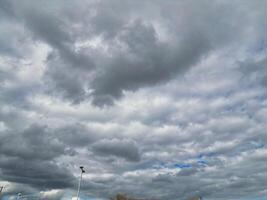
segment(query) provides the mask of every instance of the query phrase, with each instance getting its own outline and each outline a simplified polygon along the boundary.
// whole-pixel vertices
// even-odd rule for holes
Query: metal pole
[[[79,200],[79,196],[80,188],[82,177],[82,171],[80,177],[79,181],[77,195],[77,199],[75,200]]]
[[[21,196],[21,193],[18,193],[17,198],[17,200],[19,200]]]
[[[1,194],[4,187],[2,185],[0,188],[0,194]]]
[[[79,200],[79,196],[81,183],[82,179],[82,175],[85,171],[83,166],[81,166],[80,169],[81,169],[81,173],[78,185],[77,198],[76,200]]]

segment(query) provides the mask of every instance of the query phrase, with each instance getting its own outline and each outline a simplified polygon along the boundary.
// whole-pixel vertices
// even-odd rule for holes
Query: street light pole
[[[80,186],[81,186],[82,174],[85,173],[84,167],[82,166],[80,166],[81,172],[81,173],[78,185],[77,198],[76,200],[79,200]]]
[[[4,186],[0,186],[0,197],[1,195],[1,194],[4,188]]]
[[[17,200],[20,200],[21,194],[22,193],[18,193],[17,198]]]

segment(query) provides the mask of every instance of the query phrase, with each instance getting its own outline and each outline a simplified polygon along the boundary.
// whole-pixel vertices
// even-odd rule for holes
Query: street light
[[[77,200],[79,200],[80,186],[81,186],[82,174],[85,173],[84,167],[82,165],[81,167],[80,165],[81,173],[78,186],[77,196]]]

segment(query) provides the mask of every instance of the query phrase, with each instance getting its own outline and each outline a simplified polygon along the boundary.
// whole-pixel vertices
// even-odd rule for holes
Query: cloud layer
[[[157,199],[188,199],[199,194],[205,199],[246,199],[267,197],[266,184],[267,137],[266,132],[267,110],[266,91],[267,75],[266,66],[266,1],[158,1],[121,1],[117,0],[105,1],[14,1],[0,0],[0,182],[0,186],[5,185],[4,198],[15,198],[18,193],[36,195],[44,199],[58,200],[69,199],[75,195],[79,174],[79,166],[83,165],[86,169],[81,190],[81,198],[107,199],[118,193],[124,193],[134,197]]]

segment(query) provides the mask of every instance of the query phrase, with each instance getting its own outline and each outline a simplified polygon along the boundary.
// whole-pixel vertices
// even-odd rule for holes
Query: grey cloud
[[[140,160],[141,156],[138,148],[134,142],[129,140],[123,140],[114,139],[110,140],[100,140],[99,142],[95,143],[92,145],[92,149],[97,155],[104,156],[115,156],[123,158],[129,161],[136,162]]]
[[[33,125],[20,132],[12,132],[8,130],[0,134],[0,148],[1,152],[0,161],[0,177],[5,180],[17,183],[27,184],[34,188],[64,188],[72,186],[74,177],[65,166],[61,166],[53,160],[62,155],[72,155],[71,149],[66,146],[53,136],[48,128],[36,125]]]
[[[200,4],[198,9],[189,7],[184,3],[158,3],[161,5],[151,7],[147,1],[139,15],[134,14],[133,8],[138,9],[142,7],[139,3],[134,4],[127,1],[121,5],[115,0],[112,8],[109,3],[102,2],[98,4],[88,5],[88,10],[81,10],[89,20],[80,20],[78,24],[89,30],[87,38],[92,39],[102,33],[111,39],[102,42],[107,46],[108,52],[104,54],[100,49],[88,47],[75,50],[75,43],[80,41],[72,27],[74,22],[68,20],[70,13],[59,12],[55,13],[52,9],[38,8],[36,4],[27,5],[22,9],[17,9],[17,17],[22,19],[28,29],[34,37],[50,45],[56,52],[54,58],[50,60],[46,78],[52,82],[52,88],[75,103],[79,103],[91,96],[95,105],[112,104],[115,99],[122,97],[125,91],[135,91],[142,87],[160,84],[168,81],[200,62],[202,57],[233,40],[236,34],[241,34],[244,27],[242,23],[238,24],[237,18],[241,15],[241,11],[237,10],[236,15],[230,13],[224,21],[220,17],[226,15],[228,7],[224,5],[221,9],[216,3],[212,4],[204,3],[209,9]],[[162,41],[159,37],[159,33],[149,14],[158,18],[156,18],[170,36],[169,41]],[[183,13],[177,14],[173,8],[185,7],[192,12],[188,15]],[[185,21],[173,27],[179,17]],[[163,8],[172,10],[168,13],[161,14]],[[238,29],[231,25],[230,21],[241,28]],[[127,9],[131,15],[121,11],[123,9]],[[222,26],[228,31],[220,31]],[[71,13],[75,17],[82,16]],[[68,71],[62,69],[67,66]],[[191,25],[189,29],[186,22]]]
[[[186,24],[182,24],[179,30],[171,26],[165,27],[172,38],[171,42],[163,42],[158,39],[153,23],[145,23],[145,17],[131,24],[126,24],[118,34],[117,38],[125,47],[122,52],[115,54],[110,61],[107,61],[107,66],[96,78],[93,84],[93,103],[97,105],[108,104],[112,103],[114,99],[121,97],[124,91],[134,91],[144,86],[151,86],[165,82],[175,77],[199,62],[203,56],[208,54],[212,49],[220,48],[226,42],[232,41],[236,34],[240,32],[244,26],[240,23],[240,30],[231,28],[231,26],[227,20],[220,20],[220,16],[225,14],[227,11],[223,9],[219,9],[216,5],[210,5],[210,10],[206,13],[198,16],[203,8],[201,5],[198,11],[193,6],[191,15],[180,17],[186,17],[186,22],[194,24],[193,29],[188,28]],[[170,13],[170,17],[167,13],[165,16],[170,22],[175,24],[175,19],[171,17],[173,13]],[[237,16],[230,15],[229,18],[234,23],[239,23],[236,19],[240,13],[237,13]],[[180,6],[186,6],[182,3],[177,5],[173,2],[172,9]],[[222,26],[227,30],[224,35],[220,29]],[[214,17],[208,18],[214,15],[218,21],[214,22]],[[211,24],[219,28],[211,29]],[[212,10],[218,10],[217,14]],[[164,7],[170,4],[163,4]],[[193,21],[197,17],[197,22]],[[206,18],[211,23],[207,23]]]
[[[50,69],[46,74],[48,86],[47,89],[49,93],[54,95],[54,96],[58,97],[62,96],[64,100],[64,98],[70,99],[74,103],[78,103],[84,100],[85,100],[85,96],[86,94],[82,86],[82,82],[80,78],[76,78],[73,72],[72,74],[67,71],[63,73],[58,73],[63,69],[65,65],[55,56],[51,62],[50,58],[47,63],[50,67]]]
[[[1,15],[3,17],[10,17],[14,15],[14,10],[13,10],[11,2],[5,0],[1,0],[3,1],[0,1],[0,3],[1,7],[0,5]]]
[[[96,12],[94,16],[93,17],[89,19],[90,28],[91,28],[90,32],[92,32],[96,35],[102,35],[107,41],[114,38],[122,28],[127,18],[127,17],[121,18],[118,14],[118,13],[122,14],[126,14],[121,7],[120,2],[115,2],[115,4],[109,3],[111,2],[99,2],[93,5],[91,12],[95,11]],[[111,6],[114,9],[110,9]]]
[[[73,175],[63,166],[58,166],[55,162],[47,161],[41,161],[33,160],[31,161],[18,158],[9,158],[1,156],[0,161],[1,172],[0,177],[5,180],[12,182],[27,184],[34,188],[53,189],[72,187],[74,179]]]
[[[40,195],[39,194],[41,200],[57,200],[62,199],[64,195],[64,191],[62,190],[54,191],[56,190],[53,190],[49,191],[41,192]]]
[[[20,52],[17,51],[17,45],[18,45],[16,40],[11,41],[7,41],[6,38],[11,36],[9,35],[8,37],[6,34],[6,36],[2,34],[0,40],[1,47],[0,49],[0,53],[3,55],[12,55],[19,56]]]
[[[27,97],[35,92],[39,89],[39,85],[37,84],[19,83],[20,81],[15,78],[7,81],[17,81],[17,84],[10,88],[9,87],[5,87],[5,82],[1,88],[0,95],[1,93],[0,100],[1,102],[9,101],[11,106],[12,103],[14,105],[24,107],[22,106],[27,106]]]
[[[25,127],[25,124],[27,124],[27,119],[17,108],[13,107],[8,108],[4,107],[3,106],[0,110],[0,119],[2,123],[3,123],[5,127],[9,129],[13,129],[14,131],[19,132]]]
[[[17,195],[18,193],[27,194],[37,193],[38,191],[35,189],[29,186],[24,185],[26,184],[14,183],[10,183],[7,185],[5,185],[4,192],[1,197],[3,198],[7,198],[9,194],[10,196],[11,194],[11,198],[9,197],[11,200],[12,198],[13,197],[17,197]],[[7,182],[1,182],[1,184],[5,183]]]
[[[66,147],[60,141],[55,139],[46,129],[46,127],[41,127],[37,125],[34,125],[20,133],[13,133],[8,131],[5,135],[1,135],[0,147],[2,154],[7,156],[18,157],[22,159],[29,160],[49,160],[59,156],[66,153]]]
[[[74,146],[79,147],[87,146],[91,144],[99,139],[99,134],[96,133],[92,130],[91,130],[80,124],[76,124],[74,125],[70,125],[60,128],[56,130],[57,134],[56,137],[61,141],[62,141],[70,146]]]
[[[57,13],[50,11],[57,8],[52,7],[48,10],[31,1],[24,4],[20,2],[13,2],[9,4],[15,14],[14,23],[18,24],[17,26],[22,25],[21,30],[25,32],[24,29],[29,33],[33,41],[42,42],[47,44],[53,49],[47,57],[47,65],[50,66],[46,77],[48,83],[53,84],[49,87],[49,90],[56,90],[59,92],[51,93],[57,96],[60,94],[65,98],[70,99],[76,103],[78,103],[85,98],[84,85],[84,80],[78,81],[77,76],[82,73],[81,71],[85,70],[89,73],[94,66],[94,64],[88,51],[75,51],[75,41],[70,30],[70,25],[60,18]],[[14,49],[14,42],[3,46],[3,51],[6,53],[14,51],[21,53],[20,47],[17,45]],[[67,73],[61,74],[62,68],[64,66],[70,66],[70,70],[77,71],[77,73]],[[76,87],[71,83],[76,81]],[[44,5],[49,7],[48,3]],[[9,27],[8,31],[11,31]],[[79,98],[75,96],[80,96]]]
[[[265,92],[266,66],[265,48],[262,42],[266,34],[265,26],[266,3],[262,1],[205,1],[201,2],[189,1],[88,1],[66,1],[46,1],[41,3],[36,1],[0,1],[0,44],[0,152],[0,179],[12,184],[18,184],[22,191],[32,193],[58,188],[70,193],[67,198],[59,193],[49,193],[51,198],[58,199],[70,198],[76,188],[80,165],[85,166],[86,172],[82,184],[81,194],[87,197],[109,198],[120,192],[136,197],[152,199],[188,199],[195,195],[201,195],[205,199],[235,198],[265,196],[266,172],[266,96]],[[189,163],[192,168],[180,169],[174,167],[176,163]],[[19,191],[16,187],[5,194],[14,194]]]
[[[154,85],[166,81],[174,76],[178,72],[183,71],[192,64],[196,62],[206,51],[206,45],[208,45],[205,40],[201,35],[194,35],[195,41],[192,43],[196,46],[189,47],[186,39],[179,44],[173,46],[169,44],[160,43],[156,37],[155,31],[152,25],[146,25],[140,21],[136,21],[126,29],[122,36],[121,42],[123,42],[129,50],[120,53],[107,64],[106,70],[97,77],[93,85],[94,90],[93,94],[95,98],[93,102],[94,103],[99,105],[107,103],[112,103],[114,97],[117,98],[123,96],[123,90],[130,90],[134,91],[142,86],[149,85]]]
[[[190,168],[188,169],[183,169],[176,175],[181,176],[188,176],[193,175],[199,171],[195,168]]]
[[[58,19],[54,17],[52,12],[50,16],[49,13],[44,13],[40,12],[38,13],[34,10],[33,9],[29,9],[29,10],[24,11],[25,19],[25,23],[29,28],[30,31],[32,31],[33,35],[38,39],[44,40],[46,42],[57,49],[64,49],[72,40],[71,36],[69,32],[65,31],[67,27],[65,27],[64,23]],[[38,10],[41,11],[43,10]]]
[[[252,59],[244,61],[240,63],[240,70],[243,72],[245,81],[249,80],[251,82],[249,83],[257,82],[261,83],[265,88],[267,85],[267,72],[266,68],[267,62],[267,58],[265,57],[258,60],[254,60]]]
[[[167,174],[162,174],[164,175],[159,175],[157,176],[153,179],[151,180],[154,182],[160,182],[168,184],[172,184],[173,182],[173,180],[171,176]]]

